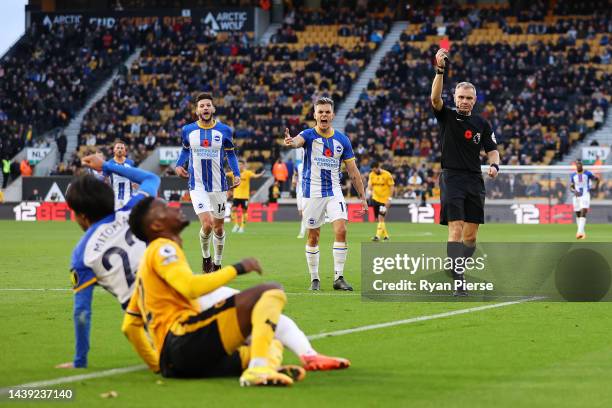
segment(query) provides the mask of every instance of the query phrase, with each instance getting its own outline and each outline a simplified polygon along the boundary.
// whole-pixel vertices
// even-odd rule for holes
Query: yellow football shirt
[[[393,177],[390,172],[381,169],[381,174],[376,174],[373,170],[369,175],[369,184],[371,185],[372,193],[372,199],[376,201],[381,203],[385,203],[389,198],[391,194],[391,188],[394,184]]]
[[[137,275],[136,288],[125,311],[129,314],[141,316],[145,323],[153,341],[154,346],[159,358],[168,330],[180,335],[186,331],[181,325],[190,317],[198,314],[200,310],[197,298],[222,286],[236,277],[237,272],[234,267],[228,266],[213,274],[194,275],[188,264],[183,251],[177,243],[165,238],[158,238],[150,243],[143,256]]]
[[[256,174],[250,170],[246,169],[240,175],[241,182],[239,186],[234,189],[233,195],[234,199],[244,199],[248,200],[250,197],[250,179]]]

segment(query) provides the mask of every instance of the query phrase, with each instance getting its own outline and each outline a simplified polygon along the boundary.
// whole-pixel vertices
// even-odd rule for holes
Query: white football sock
[[[225,233],[221,236],[217,236],[217,235],[213,233],[213,243],[215,250],[214,259],[214,263],[217,265],[221,265],[223,253],[225,238]]]
[[[201,229],[199,234],[201,247],[202,255],[203,258],[209,258],[210,256],[210,236],[211,234],[206,235],[203,230],[204,229]]]
[[[319,279],[319,271],[318,273],[319,265],[319,259],[320,255],[318,246],[313,247],[306,245],[305,250],[307,263],[311,277],[311,280]]]
[[[275,338],[281,342],[286,347],[298,356],[307,355],[317,355],[316,351],[312,348],[311,344],[304,333],[291,318],[284,315],[281,315],[278,321],[275,333]]]
[[[586,222],[586,217],[577,217],[578,234],[579,233],[584,233],[584,230]]]
[[[334,280],[336,280],[343,275],[348,249],[345,242],[334,242],[333,247],[334,269]]]

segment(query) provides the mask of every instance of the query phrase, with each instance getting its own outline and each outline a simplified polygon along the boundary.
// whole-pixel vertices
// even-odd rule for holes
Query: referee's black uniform
[[[443,104],[441,111],[434,108],[434,113],[439,125],[442,144],[442,155],[441,159],[442,173],[440,177],[441,205],[440,224],[447,225],[449,221],[463,221],[478,224],[484,224],[485,189],[481,169],[480,151],[484,147],[486,153],[497,149],[495,137],[490,124],[481,116],[473,114],[466,116],[459,113]]]

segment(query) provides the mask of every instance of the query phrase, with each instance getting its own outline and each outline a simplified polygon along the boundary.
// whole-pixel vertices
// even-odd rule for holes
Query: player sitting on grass
[[[92,301],[94,285],[99,285],[115,296],[124,309],[132,294],[135,274],[146,245],[141,241],[134,238],[128,226],[128,217],[134,205],[146,196],[156,196],[160,181],[157,175],[136,168],[105,162],[101,156],[91,155],[82,159],[82,165],[107,174],[120,176],[140,185],[140,189],[125,206],[115,211],[115,195],[111,186],[89,174],[77,178],[72,181],[66,193],[66,201],[75,214],[75,220],[85,233],[73,251],[71,265],[72,280],[74,292],[74,310],[73,314],[76,340],[76,349],[74,361],[57,365],[58,368],[87,368]]]
[[[141,336],[146,323],[158,356],[162,375],[166,377],[212,377],[240,375],[241,386],[264,385],[291,385],[294,379],[303,379],[304,370],[295,366],[288,370],[281,368],[273,336],[287,298],[279,284],[271,283],[255,286],[219,302],[209,309],[201,310],[198,298],[219,288],[239,275],[255,271],[261,274],[261,268],[257,260],[250,258],[208,274],[194,275],[185,258],[180,233],[190,223],[180,209],[170,207],[161,199],[146,198],[135,207],[130,216],[130,227],[136,237],[149,243],[138,271],[135,291],[127,307],[122,330],[138,350],[142,343],[132,340]],[[243,345],[250,334],[251,338],[250,348]]]
[[[82,159],[82,164],[97,171],[107,170],[126,177],[133,182],[142,183],[140,190],[125,207],[118,211],[113,211],[113,193],[109,186],[91,175],[79,177],[72,182],[66,196],[67,202],[76,215],[76,220],[86,232],[75,250],[73,257],[72,273],[75,292],[74,320],[75,324],[76,350],[74,361],[58,365],[59,368],[83,368],[87,366],[91,313],[91,307],[94,285],[98,284],[118,299],[124,310],[134,289],[134,278],[146,247],[142,241],[133,236],[127,220],[134,205],[146,196],[156,196],[159,185],[159,179],[155,174],[135,168],[129,168],[104,162],[102,156],[90,155]],[[285,315],[281,315],[276,332],[276,338],[297,355],[306,370],[328,370],[345,368],[350,365],[348,360],[318,354],[313,348],[307,338],[294,321]],[[218,302],[237,293],[233,288],[223,287],[199,299],[202,310],[206,309]],[[157,356],[152,349],[141,356],[149,365],[153,371],[159,371]]]

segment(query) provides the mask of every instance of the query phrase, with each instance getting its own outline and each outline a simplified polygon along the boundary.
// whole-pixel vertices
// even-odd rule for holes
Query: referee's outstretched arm
[[[436,74],[432,83],[431,100],[434,109],[437,111],[441,110],[443,106],[442,94],[443,84],[444,68],[445,70],[446,61],[448,58],[448,50],[441,48],[436,54]]]

